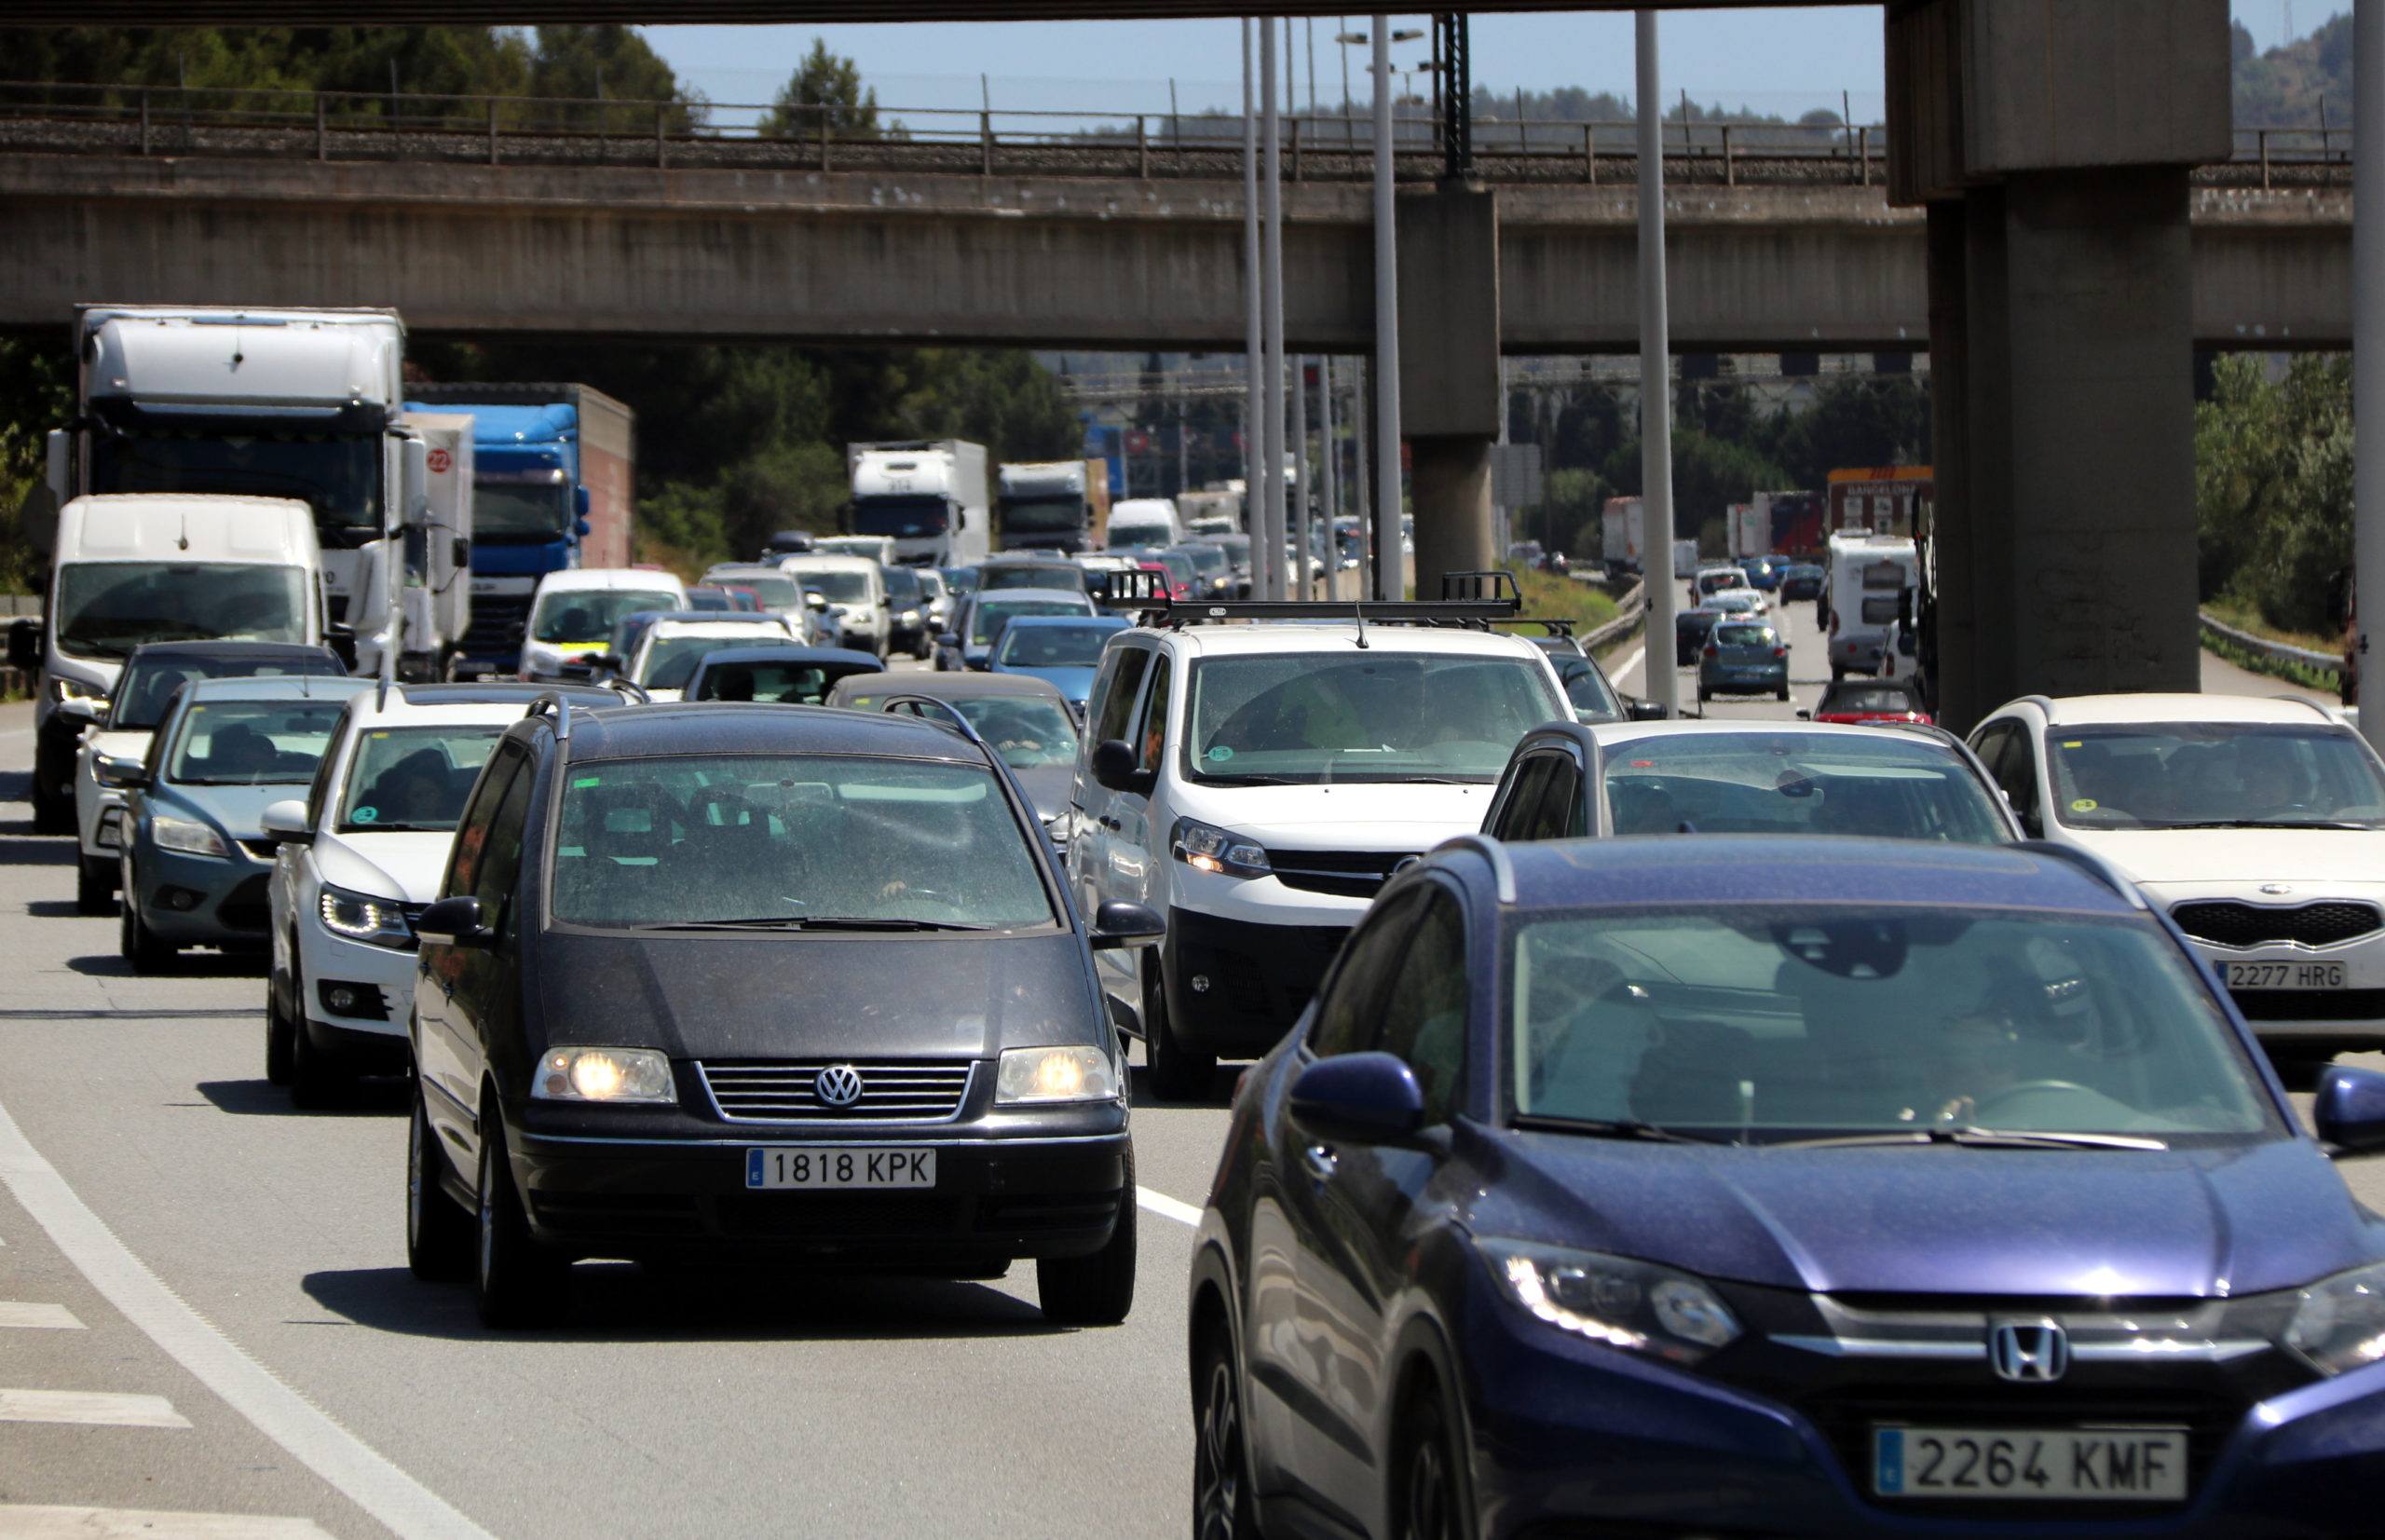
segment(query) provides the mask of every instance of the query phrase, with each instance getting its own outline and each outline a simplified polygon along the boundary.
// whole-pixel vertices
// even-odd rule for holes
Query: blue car
[[[94,767],[101,783],[125,792],[120,874],[122,953],[137,973],[158,972],[185,946],[204,945],[237,950],[265,948],[270,938],[270,880],[277,852],[262,832],[261,814],[272,802],[305,797],[345,706],[365,688],[353,679],[283,675],[192,680],[178,689],[155,735],[145,762],[110,759]]]
[[[991,650],[988,665],[988,672],[1021,674],[1042,678],[1057,688],[1079,720],[1083,719],[1091,686],[1103,650],[1111,636],[1129,628],[1130,622],[1124,618],[1022,615],[1010,620]]]
[[[1788,564],[1783,558],[1771,555],[1743,557],[1738,564],[1746,576],[1751,586],[1770,593],[1778,589]]]
[[[2373,1533],[2385,1452],[2385,1223],[2352,1197],[2329,1155],[2385,1146],[2385,1074],[2328,1069],[2308,1136],[2226,993],[2168,920],[2092,859],[2039,844],[1986,848],[1855,839],[1683,838],[1506,844],[1469,836],[1394,879],[1349,937],[1298,1029],[1243,1079],[1192,1261],[1189,1324],[1196,1444],[1195,1534],[1742,1537],[2328,1536]]]

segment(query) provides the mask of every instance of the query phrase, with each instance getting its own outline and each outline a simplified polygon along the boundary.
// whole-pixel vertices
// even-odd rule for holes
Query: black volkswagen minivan
[[[1102,1003],[1089,948],[1148,943],[1161,927],[1147,908],[1108,905],[1093,930],[1076,914],[1035,817],[1001,760],[962,727],[825,708],[717,702],[582,710],[558,701],[511,729],[487,762],[460,823],[440,899],[424,913],[412,1044],[418,1074],[407,1172],[409,1260],[417,1277],[470,1275],[490,1325],[536,1325],[559,1314],[574,1259],[743,1262],[988,1277],[1031,1257],[1046,1316],[1083,1325],[1123,1320],[1133,1297],[1136,1202],[1124,1050]]]

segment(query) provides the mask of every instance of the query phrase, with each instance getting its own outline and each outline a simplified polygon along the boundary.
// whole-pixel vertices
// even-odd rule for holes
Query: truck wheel
[[[1217,1057],[1185,1046],[1174,1034],[1168,1021],[1164,985],[1154,980],[1147,982],[1144,988],[1143,1034],[1152,1092],[1164,1101],[1194,1101],[1208,1098],[1216,1078]]]
[[[88,856],[79,858],[77,878],[76,901],[78,913],[88,916],[105,916],[113,913],[116,862],[105,859],[96,859]]]

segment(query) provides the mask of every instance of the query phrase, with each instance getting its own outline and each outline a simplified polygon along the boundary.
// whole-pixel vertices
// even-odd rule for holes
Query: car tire
[[[1474,1529],[1465,1509],[1465,1489],[1458,1441],[1436,1379],[1428,1372],[1422,1375],[1398,1421],[1389,1470],[1388,1509],[1394,1540],[1466,1540]]]
[[[106,916],[115,913],[116,861],[79,856],[76,893],[77,912],[86,916]]]
[[[352,1070],[328,1055],[313,1042],[302,1015],[292,1022],[292,1056],[289,1086],[293,1106],[305,1111],[324,1111],[345,1107],[352,1101],[358,1086]]]
[[[1191,1049],[1174,1035],[1168,1018],[1164,983],[1156,979],[1146,981],[1143,993],[1142,1025],[1151,1091],[1160,1100],[1182,1102],[1206,1099],[1213,1091],[1217,1064],[1217,1056]],[[1154,958],[1154,972],[1161,966]]]
[[[32,795],[34,833],[46,835],[70,833],[75,830],[75,811],[72,797],[63,792],[46,789],[47,778],[38,754]]]
[[[291,1019],[281,1008],[279,996],[269,981],[267,994],[266,1052],[266,1077],[269,1084],[288,1087],[293,1078],[296,1029]]]
[[[1115,1326],[1125,1320],[1133,1302],[1137,1265],[1137,1192],[1131,1145],[1124,1161],[1124,1183],[1119,1212],[1110,1238],[1098,1250],[1083,1257],[1039,1259],[1036,1265],[1039,1303],[1047,1321],[1069,1326]]]
[[[1260,1534],[1254,1489],[1250,1475],[1239,1381],[1228,1332],[1220,1324],[1205,1334],[1193,1360],[1193,1415],[1196,1441],[1193,1478],[1193,1540],[1251,1540]]]
[[[550,1323],[560,1315],[568,1280],[567,1263],[538,1247],[530,1233],[524,1206],[506,1156],[502,1116],[493,1105],[483,1111],[473,1276],[475,1301],[482,1324],[498,1329],[531,1328]]]
[[[1777,700],[1785,702],[1791,699],[1791,692],[1789,687],[1784,683],[1776,692]]]
[[[407,1165],[406,1241],[409,1269],[416,1279],[428,1282],[457,1281],[471,1275],[475,1228],[472,1215],[455,1201],[443,1186],[447,1162],[429,1120],[423,1091],[417,1086],[412,1102]]]
[[[1844,666],[1833,663],[1831,670],[1832,683],[1843,682],[1847,673]]]
[[[178,949],[160,941],[144,922],[134,896],[135,887],[128,881],[120,913],[119,934],[120,952],[137,975],[164,972],[170,967],[178,956]]]

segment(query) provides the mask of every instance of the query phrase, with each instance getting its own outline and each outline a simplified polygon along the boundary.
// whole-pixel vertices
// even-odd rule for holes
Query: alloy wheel
[[[1243,1533],[1241,1520],[1247,1501],[1243,1456],[1243,1438],[1233,1367],[1228,1355],[1220,1350],[1211,1364],[1197,1432],[1194,1480],[1194,1540],[1236,1540]]]

